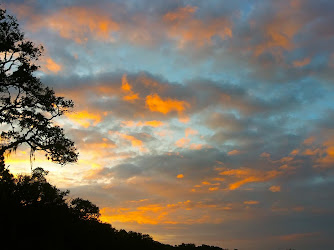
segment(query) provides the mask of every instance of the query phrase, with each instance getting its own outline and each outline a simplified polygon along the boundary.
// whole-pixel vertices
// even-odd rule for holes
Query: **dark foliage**
[[[31,175],[21,175],[15,178],[4,165],[3,156],[0,156],[0,238],[1,242],[0,246],[4,246],[8,244],[15,244],[14,249],[117,249],[181,249],[222,250],[222,248],[204,245],[196,247],[194,244],[182,244],[178,246],[171,246],[154,241],[149,235],[135,232],[115,229],[110,224],[104,223],[99,220],[99,208],[87,200],[77,198],[70,200],[67,198],[70,191],[62,191],[49,183],[46,179],[48,172],[40,168],[34,169]]]
[[[0,9],[0,126],[1,130],[0,139],[0,154],[9,153],[16,150],[19,145],[26,144],[31,148],[33,154],[36,150],[41,150],[45,152],[48,159],[56,163],[65,164],[69,162],[75,162],[78,155],[72,141],[65,136],[63,129],[53,123],[54,118],[62,115],[73,107],[73,102],[62,97],[57,97],[53,90],[43,85],[40,80],[34,74],[38,68],[35,63],[42,54],[43,48],[37,46],[24,38],[24,34],[20,31],[19,26],[15,18],[6,14],[6,10]]]

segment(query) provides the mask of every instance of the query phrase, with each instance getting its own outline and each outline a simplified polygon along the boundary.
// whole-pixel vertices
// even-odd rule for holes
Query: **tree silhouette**
[[[83,220],[98,220],[99,216],[100,216],[99,209],[99,208],[88,200],[85,200],[80,198],[76,198],[71,201],[71,209],[74,214],[79,218]]]
[[[32,175],[19,175],[16,180],[16,190],[15,196],[17,201],[20,205],[25,207],[29,206],[33,207],[50,206],[60,206],[65,204],[65,197],[68,195],[69,191],[61,191],[54,186],[47,182],[46,177],[45,177],[49,172],[41,168],[36,168],[32,170]]]
[[[43,51],[43,47],[37,46],[32,42],[25,39],[24,33],[20,31],[19,26],[16,20],[13,16],[7,15],[5,10],[0,9],[0,127],[2,131],[0,137],[0,156],[15,151],[20,144],[27,144],[31,149],[32,155],[36,150],[41,150],[45,152],[47,158],[56,163],[65,164],[69,162],[76,162],[78,155],[73,142],[64,135],[63,129],[53,123],[54,118],[59,117],[73,107],[73,102],[62,97],[57,97],[54,91],[41,83],[40,79],[33,74],[40,68],[36,64]]]

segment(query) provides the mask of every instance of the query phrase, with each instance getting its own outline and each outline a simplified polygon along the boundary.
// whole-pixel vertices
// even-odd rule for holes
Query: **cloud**
[[[279,186],[272,186],[268,189],[272,192],[280,192],[281,191],[281,187]]]
[[[59,33],[60,36],[64,38],[73,40],[78,43],[83,43],[87,42],[90,38],[100,39],[108,41],[112,41],[113,37],[112,32],[119,30],[119,24],[106,14],[93,8],[90,9],[82,7],[77,6],[75,7],[69,7],[58,10],[51,14],[46,15],[35,18],[34,22],[30,24],[32,29],[36,30],[37,29],[47,28],[55,32]],[[24,12],[24,15],[26,15],[30,12]],[[38,19],[43,19],[43,22],[42,22]]]
[[[67,117],[73,122],[85,128],[87,128],[91,126],[95,126],[99,123],[101,122],[102,118],[101,114],[97,113],[90,112],[86,110],[82,110],[82,111],[66,113],[66,117]]]
[[[139,150],[143,152],[147,151],[142,140],[140,140],[134,136],[118,132],[119,131],[113,132],[110,131],[109,133],[114,134],[127,141],[131,142],[132,147],[138,148]]]
[[[254,205],[259,204],[259,201],[251,200],[247,201],[244,201],[244,204],[249,205]]]
[[[177,111],[180,115],[189,105],[187,102],[168,98],[164,100],[157,94],[151,94],[153,95],[148,95],[146,98],[146,105],[150,111],[155,112],[159,112],[165,114],[170,113],[168,112]]]
[[[185,137],[188,137],[192,135],[197,135],[198,133],[198,131],[194,129],[188,127],[188,128],[185,129]]]
[[[33,30],[48,29],[58,33],[63,38],[72,40],[80,44],[87,43],[90,39],[111,42],[117,41],[117,39],[141,45],[150,45],[159,42],[163,39],[168,39],[172,42],[176,42],[179,49],[187,43],[193,43],[197,46],[203,46],[208,43],[211,43],[211,39],[216,35],[224,39],[232,36],[231,23],[225,18],[210,19],[205,21],[192,17],[197,7],[189,6],[181,7],[174,10],[165,10],[165,13],[148,18],[146,13],[138,10],[131,13],[127,13],[129,18],[120,17],[116,10],[132,12],[130,9],[124,10],[123,4],[113,3],[112,13],[108,13],[102,9],[95,6],[76,5],[57,9],[50,13],[38,13],[33,8],[20,4],[11,4],[11,6],[21,18],[29,19],[29,28]],[[41,18],[45,21],[40,22]],[[153,23],[150,19],[154,19]],[[159,37],[160,39],[154,38]]]
[[[150,232],[169,243],[194,242],[198,244],[216,242],[225,248],[246,248],[261,249],[286,248],[286,242],[299,249],[328,249],[332,229],[330,221],[333,209],[332,197],[334,152],[333,135],[333,28],[332,1],[296,1],[249,1],[245,4],[238,1],[153,1],[100,1],[96,3],[75,0],[65,7],[60,1],[29,1],[14,0],[7,4],[18,16],[27,37],[46,47],[48,53],[41,72],[42,82],[55,89],[56,93],[74,100],[75,111],[56,121],[75,142],[81,154],[78,164],[64,169],[54,168],[52,179],[75,194],[90,199],[102,208],[104,219],[118,228]],[[11,168],[23,169],[23,165],[30,162],[21,152],[17,160],[9,160]],[[36,164],[53,169],[45,161],[37,160]],[[318,237],[306,237],[309,232],[322,232]]]
[[[275,170],[267,171],[263,171],[251,169],[243,168],[245,169],[232,169],[221,171],[219,174],[223,176],[231,176],[235,177],[239,180],[228,185],[230,190],[234,190],[239,188],[248,183],[265,182],[273,179],[281,175],[283,173],[282,172]]]
[[[303,67],[307,65],[311,62],[311,60],[308,56],[307,58],[305,58],[301,60],[297,61],[299,60],[293,61],[293,66],[296,67]]]
[[[186,19],[192,16],[192,14],[196,11],[197,7],[192,6],[188,5],[187,6],[178,8],[174,11],[166,13],[163,18],[167,21],[178,21]]]
[[[191,144],[190,144],[189,148],[193,150],[200,150],[206,147],[206,148],[210,148],[210,146],[205,144],[193,143]]]
[[[280,239],[284,241],[291,241],[300,240],[304,239],[308,237],[318,237],[320,236],[320,232],[311,232],[307,233],[300,233],[292,234],[288,235],[280,236]]]
[[[330,56],[333,48],[328,38],[332,35],[330,27],[333,18],[328,11],[333,7],[331,2],[326,1],[317,6],[311,1],[290,1],[286,4],[271,0],[262,5],[257,1],[252,1],[245,5],[238,3],[216,3],[208,5],[181,2],[181,4],[157,2],[150,8],[135,8],[131,5],[126,5],[117,1],[107,4],[110,10],[107,14],[105,3],[96,4],[72,2],[72,6],[65,7],[60,4],[46,4],[54,10],[43,7],[43,3],[20,4],[20,0],[7,5],[25,21],[27,27],[35,33],[39,33],[47,29],[57,34],[62,38],[74,40],[82,44],[90,43],[89,49],[97,41],[97,46],[108,45],[102,47],[106,50],[111,48],[123,51],[127,45],[131,45],[137,49],[160,48],[164,51],[173,55],[170,62],[164,65],[171,73],[183,66],[182,57],[186,61],[193,61],[193,67],[202,66],[198,68],[205,67],[205,60],[212,60],[213,66],[205,68],[210,76],[223,67],[227,68],[225,74],[229,77],[243,78],[249,76],[254,79],[272,83],[286,82],[295,79],[299,80],[306,74],[316,78],[329,79],[333,77],[330,67]],[[122,57],[113,55],[112,59],[108,56],[103,57],[95,55],[96,61],[91,57],[86,58],[97,64],[104,58],[104,62],[111,66],[119,64]],[[143,56],[130,56],[133,63],[130,68],[135,68],[139,63],[143,65]],[[201,70],[191,70],[192,67],[183,67],[188,73],[189,78],[195,74],[199,76],[203,75]],[[313,58],[307,67],[294,67],[304,58]],[[157,58],[148,52],[145,56],[153,69]],[[181,52],[181,58],[175,58]]]
[[[188,5],[169,12],[164,15],[163,19],[167,26],[167,33],[172,39],[176,39],[178,48],[183,48],[187,45],[192,43],[199,47],[203,46],[207,44],[211,44],[211,40],[214,36],[218,36],[222,39],[226,39],[232,37],[232,32],[231,25],[228,19],[224,18],[220,18],[212,19],[204,21],[199,19],[194,18],[193,15],[196,11],[196,7]]]
[[[183,138],[179,139],[178,141],[176,141],[175,145],[178,147],[183,148],[187,147],[190,141],[190,139],[188,138]]]
[[[131,120],[129,121],[122,121],[122,126],[131,127],[139,127],[143,126],[156,127],[160,127],[165,125],[165,123],[160,121],[155,120],[149,121],[140,121],[136,122]]]
[[[132,86],[128,83],[126,75],[124,74],[122,77],[122,85],[121,87],[122,91],[127,95],[123,96],[123,100],[129,101],[132,102],[135,100],[139,99],[138,93],[134,93],[132,90]]]
[[[57,73],[62,70],[62,66],[61,65],[56,63],[52,58],[47,58],[45,59],[44,68],[45,66],[44,71],[52,72],[53,73]],[[42,70],[43,72],[43,69]]]
[[[216,223],[220,220],[207,216],[204,211],[198,215],[198,212],[202,211],[206,207],[199,203],[195,203],[190,200],[182,201],[175,203],[163,204],[157,204],[153,203],[146,204],[146,199],[142,202],[137,202],[139,203],[137,207],[111,208],[108,207],[101,209],[101,220],[109,222],[124,222],[122,223],[135,222],[141,224],[150,224],[154,225],[159,224],[169,224],[173,225],[178,224],[202,224],[207,220],[212,223]],[[197,215],[193,218],[194,210],[197,210]],[[181,210],[183,215],[178,214]]]
[[[240,151],[235,149],[235,150],[230,151],[229,150],[228,155],[237,155],[241,153]]]

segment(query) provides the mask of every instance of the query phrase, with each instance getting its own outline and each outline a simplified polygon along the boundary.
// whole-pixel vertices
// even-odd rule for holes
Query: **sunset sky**
[[[80,155],[77,163],[61,166],[47,161],[43,154],[37,154],[32,167],[42,167],[50,171],[49,180],[59,188],[70,189],[70,196],[88,199],[100,207],[103,221],[110,223],[115,227],[150,234],[156,240],[170,244],[191,243],[215,245],[229,249],[261,250],[294,248],[298,250],[331,249],[334,245],[334,16],[334,0],[324,0],[100,0],[96,1],[82,0],[4,0],[1,6],[16,17],[27,38],[44,47],[44,54],[39,63],[38,76],[59,95],[73,100],[76,108],[56,121],[75,142]],[[30,173],[29,149],[23,146],[6,160],[13,173]]]

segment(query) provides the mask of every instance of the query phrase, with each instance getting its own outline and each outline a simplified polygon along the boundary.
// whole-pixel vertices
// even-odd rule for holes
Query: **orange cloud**
[[[281,187],[279,186],[272,186],[268,189],[272,192],[280,192],[281,191]]]
[[[247,201],[242,202],[247,205],[254,205],[259,204],[259,201],[251,200]]]
[[[275,170],[269,171],[264,171],[246,168],[242,168],[244,169],[235,169],[225,170],[219,173],[220,175],[227,176],[231,176],[241,180],[229,184],[229,188],[230,190],[234,190],[248,183],[265,182],[275,178],[283,173]]]
[[[122,81],[121,90],[127,94],[124,97],[123,95],[123,100],[129,101],[131,102],[135,100],[139,99],[139,94],[132,91],[132,86],[128,83],[126,74],[125,73],[122,77]]]
[[[290,50],[294,48],[293,38],[299,31],[302,26],[302,22],[295,18],[298,8],[290,8],[288,4],[283,6],[285,7],[277,8],[278,12],[274,14],[272,20],[266,22],[264,27],[256,27],[258,30],[263,28],[264,36],[263,41],[256,46],[254,52],[255,55],[258,56],[267,51],[271,51],[275,56],[281,57],[281,52],[276,50],[279,49]],[[261,25],[263,23],[258,23]]]
[[[320,149],[315,148],[317,149],[308,149],[310,148],[306,149],[305,150],[302,154],[304,155],[313,156],[318,155],[320,151]]]
[[[96,10],[92,9],[88,9],[81,7],[68,7],[70,8],[65,8],[51,15],[43,16],[43,22],[33,24],[38,27],[41,26],[46,26],[50,29],[55,31],[59,33],[59,35],[65,38],[73,40],[78,43],[82,43],[87,41],[88,37],[92,37],[104,40],[112,40],[112,34],[110,33],[117,31],[119,28],[119,24],[114,21],[107,15]]]
[[[154,225],[159,224],[176,224],[181,223],[168,217],[169,213],[170,213],[178,207],[176,206],[182,204],[169,204],[165,206],[158,204],[147,204],[149,205],[132,208],[101,208],[101,220],[109,222],[135,222],[141,224],[150,224]]]
[[[311,237],[314,238],[315,236],[319,236],[321,234],[318,232],[312,232],[308,233],[299,233],[286,235],[280,236],[280,239],[284,241],[291,241],[300,240]]]
[[[116,222],[128,223],[149,224],[153,225],[160,224],[194,224],[211,222],[212,223],[221,223],[221,218],[217,219],[216,216],[209,217],[207,213],[208,209],[217,211],[223,209],[215,205],[209,205],[198,202],[196,203],[189,200],[186,201],[168,204],[146,204],[150,201],[144,200],[144,202],[140,202],[141,206],[135,207],[123,207],[115,208],[105,207],[101,209],[101,215],[100,220],[114,224]]]
[[[183,174],[179,174],[178,173],[177,178],[180,179],[184,178],[184,175]]]
[[[190,135],[194,135],[198,134],[198,131],[191,128],[186,128],[185,131],[185,136],[188,137]]]
[[[100,121],[101,123],[101,115],[97,113],[92,113],[86,110],[85,110],[78,112],[74,112],[66,113],[66,117],[67,117],[73,122],[85,128],[87,128],[93,125],[94,126],[96,126]]]
[[[127,140],[131,141],[132,146],[137,147],[142,147],[143,143],[142,141],[137,139],[133,136],[128,135],[124,134],[120,134],[122,138],[123,138]]]
[[[34,31],[39,29],[46,28],[55,32],[59,33],[60,36],[64,38],[73,40],[77,43],[84,43],[90,38],[99,39],[105,41],[113,41],[113,32],[119,31],[119,24],[110,17],[110,14],[93,8],[75,7],[67,7],[50,14],[41,15],[35,11],[32,7],[22,4],[10,4],[11,8],[15,11],[20,18],[29,18],[30,22],[27,24],[30,29]]]
[[[291,36],[288,37],[280,33],[280,31],[277,31],[274,25],[273,27],[272,27],[268,27],[267,34],[267,41],[257,46],[255,51],[255,55],[258,56],[260,55],[267,50],[268,50],[274,47],[279,47],[283,48],[287,50],[291,50],[293,46],[291,40],[290,42]]]
[[[122,77],[122,84],[121,89],[125,92],[130,92],[132,90],[132,86],[128,83],[127,79],[127,75],[125,73]]]
[[[289,153],[291,154],[289,155],[297,155],[299,153],[299,149],[295,149]]]
[[[304,140],[300,148],[294,150],[290,153],[290,157],[285,157],[280,160],[282,163],[284,159],[287,163],[293,161],[295,156],[299,155],[308,157],[313,160],[314,164],[313,165],[314,168],[331,168],[334,163],[334,150],[333,137],[329,136],[328,140],[320,144],[316,141],[318,137],[312,136]],[[288,168],[293,169],[287,165],[284,165],[279,168]]]
[[[117,135],[126,140],[130,142],[133,147],[139,148],[139,150],[143,152],[144,152],[148,150],[144,147],[143,141],[140,140],[133,136],[118,132],[115,132]]]
[[[193,143],[191,144],[190,144],[189,148],[193,150],[199,150],[203,148],[205,146],[209,147],[207,146],[209,145],[199,144]]]
[[[320,149],[318,149],[319,151],[318,157],[315,161],[317,164],[312,167],[319,168],[329,168],[333,167],[334,161],[334,146],[332,141],[328,141],[330,142],[325,142],[324,145],[325,148],[320,151]],[[320,154],[321,152],[321,156]]]
[[[160,209],[161,211],[161,207],[157,206],[150,206],[152,207],[146,209],[146,211],[142,209],[140,209],[137,211],[128,211],[131,209],[127,208],[117,208],[119,209],[111,208],[103,208],[100,210],[101,216],[100,218],[102,222],[103,221],[111,223],[112,222],[136,222],[140,224],[157,224],[161,221],[160,220],[164,215],[156,214]],[[147,213],[147,209],[151,209],[150,214]]]
[[[270,158],[271,155],[269,153],[265,152],[264,152],[259,156],[265,158]]]
[[[327,155],[333,158],[334,158],[334,146],[330,146],[328,147],[327,147],[326,151]]]
[[[299,60],[293,61],[293,66],[296,67],[301,67],[305,66],[309,64],[311,60],[308,56],[307,58],[302,59],[304,60]]]
[[[163,18],[163,20],[167,26],[167,35],[173,39],[177,39],[179,48],[183,48],[186,43],[192,43],[199,47],[200,47],[206,44],[210,44],[212,36],[219,36],[223,39],[225,39],[232,36],[232,31],[230,22],[224,18],[220,18],[209,20],[205,22],[199,19],[192,18],[197,7],[187,6],[185,7],[181,7],[174,11],[166,13]]]
[[[182,101],[168,98],[164,100],[157,94],[151,94],[153,95],[148,95],[146,98],[146,106],[150,111],[155,112],[159,112],[165,114],[169,113],[173,111],[177,111],[180,115],[189,105],[186,101]]]
[[[133,101],[139,99],[139,97],[138,93],[133,94],[127,95],[123,97],[123,100],[132,102]]]
[[[190,140],[189,138],[183,138],[179,139],[178,141],[176,141],[175,145],[178,147],[183,148],[187,146],[189,144]]]
[[[168,13],[164,15],[163,19],[166,21],[176,21],[183,20],[187,18],[191,17],[191,16],[197,9],[197,7],[191,6],[188,5],[188,6],[178,8],[176,11],[172,12],[168,12]]]
[[[205,187],[205,191],[216,191],[220,190],[220,187],[218,187],[222,184],[218,182],[216,183],[212,183],[208,181],[202,181],[200,185],[194,185],[194,188],[193,189],[191,189],[192,192],[196,192],[196,189],[195,188],[202,188]],[[215,179],[213,180],[217,181],[217,179]],[[201,191],[203,192],[204,190],[202,189]],[[220,179],[219,181],[221,181]],[[210,187],[207,187],[208,186]]]
[[[147,126],[156,127],[158,127],[163,126],[164,124],[163,122],[155,120],[151,120],[153,121],[147,121],[143,123]]]
[[[96,143],[90,143],[87,145],[91,148],[96,149],[94,150],[102,149],[106,149],[115,148],[116,146],[114,142],[112,142],[105,138],[103,138],[102,142]]]
[[[45,67],[44,71],[46,71],[54,73],[58,73],[62,68],[62,66],[61,65],[56,63],[52,58],[47,58],[44,63],[44,67]]]
[[[242,153],[238,150],[231,150],[233,151],[229,151],[228,154],[228,155],[232,156],[230,155],[238,155]]]

